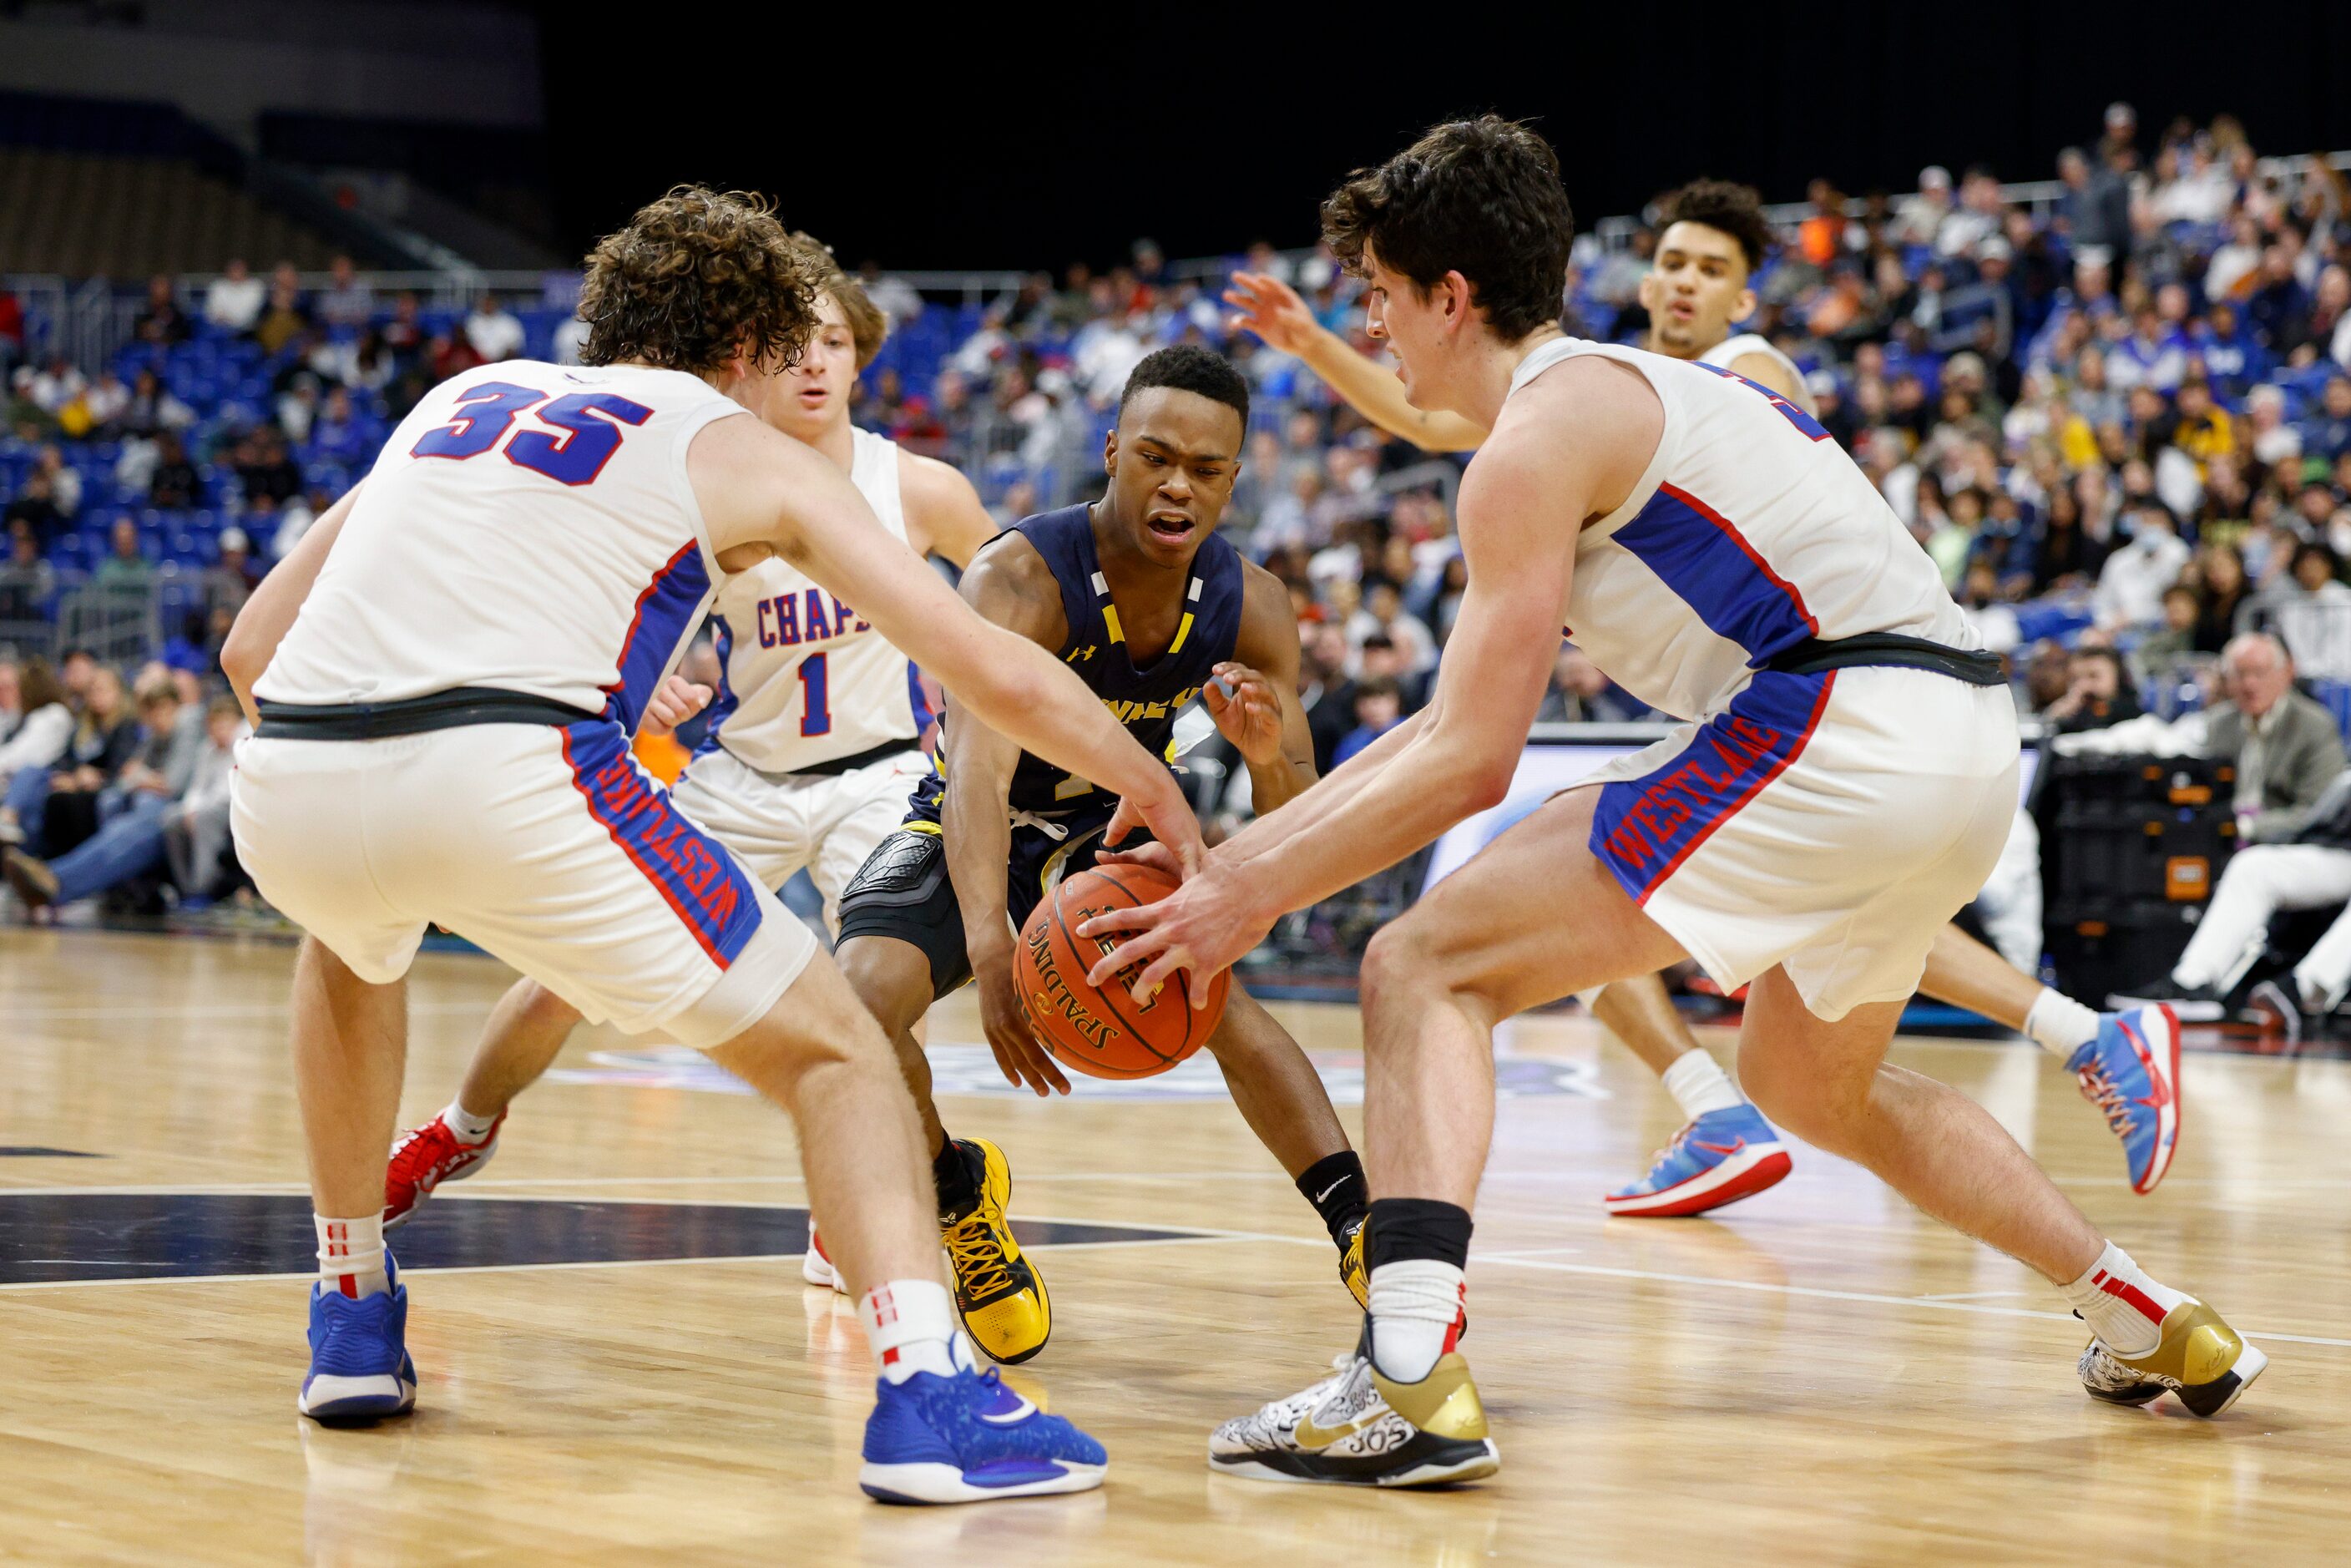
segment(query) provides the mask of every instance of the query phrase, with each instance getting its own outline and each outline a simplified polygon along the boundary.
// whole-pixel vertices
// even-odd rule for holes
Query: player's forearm
[[[1176,787],[1166,766],[1143,748],[1077,676],[1043,648],[1017,634],[990,626],[986,656],[975,663],[971,676],[943,679],[960,703],[989,727],[1028,751],[1114,794],[1152,800],[1175,799]]]
[[[1343,400],[1383,430],[1429,451],[1471,451],[1483,441],[1486,432],[1463,417],[1447,413],[1431,413],[1414,407],[1398,375],[1364,355],[1328,328],[1318,328],[1301,357]]]
[[[964,923],[967,956],[975,970],[1008,954],[1011,944],[1007,901],[1007,874],[1011,840],[1004,780],[964,780],[951,770],[942,806],[942,831],[949,875]]]
[[[1235,865],[1268,852],[1290,836],[1313,830],[1365,788],[1377,769],[1404,748],[1428,721],[1433,708],[1408,718],[1353,758],[1274,813],[1275,808],[1260,805],[1255,821],[1217,850],[1219,861]]]
[[[1251,783],[1251,800],[1254,811],[1260,817],[1285,805],[1305,793],[1314,784],[1316,777],[1311,758],[1301,761],[1284,754],[1264,763],[1245,759]]]
[[[1464,818],[1499,803],[1507,791],[1516,758],[1499,763],[1474,747],[1456,746],[1440,727],[1432,727],[1415,738],[1356,789],[1311,832],[1290,831],[1234,870],[1249,904],[1268,920],[1326,898],[1400,861]]]

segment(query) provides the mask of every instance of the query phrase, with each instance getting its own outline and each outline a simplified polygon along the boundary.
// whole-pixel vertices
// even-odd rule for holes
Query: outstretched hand
[[[1238,312],[1231,325],[1256,334],[1272,349],[1301,355],[1320,327],[1305,301],[1290,286],[1270,274],[1236,271],[1221,298]]]
[[[1101,988],[1132,966],[1141,966],[1128,988],[1137,1003],[1144,1003],[1180,969],[1190,970],[1196,983],[1189,988],[1195,1007],[1205,1007],[1211,988],[1206,982],[1250,951],[1269,931],[1272,920],[1255,912],[1232,873],[1212,862],[1165,898],[1142,905],[1108,911],[1081,924],[1077,934],[1084,937],[1127,937],[1089,969],[1088,982]]]

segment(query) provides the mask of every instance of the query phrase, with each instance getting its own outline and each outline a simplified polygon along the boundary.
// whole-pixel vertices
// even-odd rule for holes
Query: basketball
[[[1127,992],[1134,969],[1121,970],[1107,988],[1098,989],[1084,977],[1092,965],[1115,946],[1117,938],[1081,938],[1075,934],[1082,922],[1110,910],[1151,903],[1174,891],[1177,883],[1161,872],[1137,864],[1115,864],[1066,877],[1030,915],[1016,959],[1016,978],[1037,1036],[1061,1064],[1090,1076],[1134,1080],[1162,1073],[1191,1056],[1210,1037],[1222,1015],[1229,984],[1229,970],[1210,978],[1207,1005],[1192,1007],[1190,988],[1203,982],[1181,970],[1147,1002],[1138,1006]]]

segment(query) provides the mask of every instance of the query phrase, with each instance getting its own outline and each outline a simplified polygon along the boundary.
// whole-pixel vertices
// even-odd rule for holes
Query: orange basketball
[[[1229,970],[1210,979],[1207,1006],[1193,1008],[1190,987],[1200,983],[1187,971],[1180,971],[1147,1003],[1136,1005],[1128,990],[1135,969],[1123,970],[1101,990],[1087,982],[1086,972],[1117,945],[1117,938],[1077,936],[1077,927],[1099,914],[1156,901],[1175,890],[1176,882],[1155,869],[1122,862],[1079,873],[1065,878],[1028,920],[1015,963],[1016,977],[1036,1034],[1056,1059],[1075,1071],[1101,1078],[1136,1079],[1162,1073],[1195,1053],[1218,1025],[1229,987]]]

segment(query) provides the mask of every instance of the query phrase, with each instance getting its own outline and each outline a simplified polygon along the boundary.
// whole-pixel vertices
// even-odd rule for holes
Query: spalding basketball
[[[1097,915],[1155,901],[1175,890],[1176,882],[1153,868],[1117,862],[1070,875],[1035,909],[1026,925],[1015,961],[1015,976],[1037,1037],[1061,1063],[1082,1073],[1110,1079],[1136,1079],[1162,1073],[1195,1053],[1218,1025],[1229,988],[1229,970],[1209,979],[1207,1005],[1193,1008],[1191,988],[1203,982],[1180,970],[1147,1002],[1137,1005],[1128,990],[1137,968],[1123,970],[1100,990],[1086,980],[1087,970],[1117,946],[1118,938],[1078,936],[1076,928]]]

